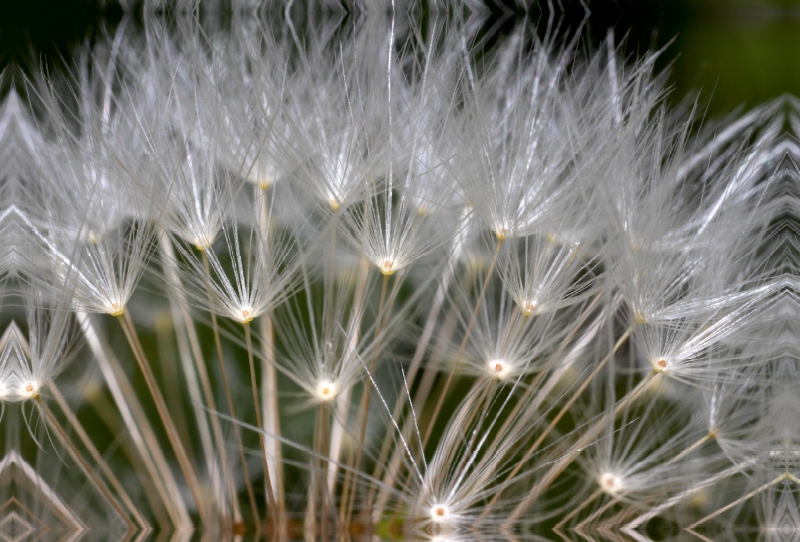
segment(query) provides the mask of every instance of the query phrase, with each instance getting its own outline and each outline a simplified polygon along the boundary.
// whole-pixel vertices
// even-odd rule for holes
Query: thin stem
[[[327,531],[329,516],[328,509],[327,486],[327,472],[329,461],[324,458],[326,453],[329,448],[329,409],[326,401],[319,404],[318,417],[318,437],[317,447],[319,458],[320,475],[317,479],[319,480],[318,486],[319,496],[321,504],[321,511],[320,526],[321,540],[327,540]]]
[[[95,485],[104,497],[120,516],[127,525],[129,534],[135,531],[135,526],[106,485],[79,452],[69,438],[64,429],[43,401],[40,395],[36,395],[34,398],[39,407],[45,414],[47,422],[55,429],[61,441],[67,448],[72,456],[80,465],[85,474],[93,481]]]
[[[598,509],[594,512],[586,519],[580,523],[580,525],[591,524],[599,516],[603,513],[609,508],[619,502],[620,498],[618,497],[614,497],[611,499]]]
[[[190,463],[183,444],[166,406],[165,400],[158,386],[149,363],[145,356],[129,315],[128,310],[117,316],[126,337],[153,399],[166,432],[190,491],[197,506],[202,524],[206,524],[204,501],[201,498],[200,484],[195,471]]]
[[[262,378],[263,414],[265,421],[265,430],[273,435],[280,436],[281,430],[278,401],[278,374],[274,363],[275,357],[275,344],[274,327],[271,314],[267,312],[260,319],[262,334],[262,349],[264,356],[262,366]],[[282,472],[281,474],[282,456],[281,441],[273,438],[267,443],[270,453],[267,459],[278,513],[281,518],[285,509],[285,502]]]
[[[785,473],[765,484],[723,507],[708,515],[688,527],[688,529],[693,529],[699,525],[702,524],[732,508],[738,504],[745,501],[762,492],[774,485],[781,482],[789,477],[789,473]]]
[[[569,514],[559,521],[556,527],[561,527],[567,523],[576,516],[585,508],[598,498],[603,492],[602,488],[598,488],[586,499],[579,505],[572,510]]]
[[[127,430],[148,473],[147,479],[153,482],[163,507],[167,510],[172,525],[178,527],[192,527],[192,522],[172,470],[169,466],[142,406],[119,361],[102,335],[98,333],[93,324],[91,316],[87,314],[79,314],[79,321],[85,338],[92,351]]]
[[[208,408],[208,414],[201,408],[193,408],[206,455],[205,459],[210,476],[216,476],[217,464],[209,434],[212,433],[221,464],[226,467],[229,465],[219,417],[213,414],[218,411],[198,337],[194,321],[190,315],[181,279],[177,269],[174,249],[166,233],[162,231],[159,237],[159,248],[162,253],[164,270],[168,279],[168,298],[182,367],[185,374],[190,397],[194,403],[201,404],[203,400]],[[234,522],[241,522],[241,513],[235,483],[227,468],[223,468],[223,474],[233,508]],[[206,260],[206,276],[210,279]],[[241,438],[238,443],[241,450]],[[235,425],[235,432],[240,429]]]
[[[154,525],[160,528],[167,528],[167,526],[180,525],[173,521],[171,517],[174,512],[162,499],[166,492],[160,479],[152,474],[153,465],[151,457],[143,458],[137,447],[133,434],[136,429],[131,430],[113,404],[108,401],[104,395],[93,393],[86,394],[86,399],[110,432],[117,435],[125,435],[132,438],[125,438],[120,441],[120,446],[124,453],[130,461],[138,479],[142,485],[142,492],[146,497],[149,506],[154,515]],[[128,479],[128,484],[133,483]]]
[[[362,393],[361,402],[359,410],[360,427],[358,443],[355,453],[355,460],[351,465],[350,471],[346,477],[345,484],[343,491],[343,500],[346,494],[350,498],[344,502],[348,504],[344,510],[343,522],[345,525],[349,524],[354,504],[355,496],[354,481],[355,473],[359,469],[362,458],[364,441],[366,436],[366,432],[368,416],[368,409],[371,396],[371,386],[365,382],[364,389]],[[383,314],[388,283],[390,276],[384,274],[383,279],[380,299],[376,321],[375,336],[376,342],[382,330],[380,324],[383,319]],[[369,368],[370,374],[374,374],[379,349],[376,343],[375,350],[375,354],[372,358]]]
[[[701,446],[706,442],[712,439],[716,439],[716,431],[710,431],[704,436],[699,439],[693,444],[687,448],[682,451],[674,457],[665,463],[665,465],[673,464],[680,460],[693,451]]]
[[[263,414],[265,422],[265,430],[277,437],[281,436],[280,412],[278,404],[278,375],[275,365],[275,346],[274,327],[271,314],[268,310],[260,320],[261,326],[263,358],[262,369],[262,398],[264,407]],[[285,493],[281,468],[282,448],[280,438],[271,438],[267,444],[270,453],[267,461],[270,471],[272,485],[276,500],[280,526],[281,536],[285,535],[283,522],[285,506]],[[256,197],[259,216],[259,230],[265,244],[264,251],[270,251],[270,215],[269,186],[259,189]]]
[[[662,503],[644,513],[639,515],[626,524],[626,528],[634,529],[655,516],[677,504],[688,496],[701,490],[719,481],[730,477],[753,465],[754,461],[750,461],[736,464],[731,467],[700,481],[693,486],[681,492]]]
[[[348,386],[346,390],[336,398],[336,414],[333,419],[330,446],[328,473],[328,482],[329,492],[332,496],[335,490],[336,475],[341,454],[341,449],[345,435],[344,421],[348,417],[352,387]],[[370,265],[367,260],[361,259],[355,292],[352,314],[360,319],[363,314],[362,310]],[[346,355],[355,355],[360,335],[361,321],[353,326],[354,332],[348,345],[348,351]]]
[[[102,457],[80,422],[75,415],[60,392],[55,383],[49,384],[49,391],[73,428],[78,437],[89,452],[92,458],[99,466],[113,488],[117,493],[134,518],[135,525],[146,526],[147,523],[132,500],[122,484],[114,474],[107,462]]]
[[[265,479],[267,493],[268,507],[272,513],[272,517],[277,520],[275,499],[268,466],[266,453],[265,438],[261,413],[261,408],[257,383],[253,351],[250,323],[246,322],[243,324],[245,336],[250,374],[251,387],[255,409],[256,420],[256,424],[259,434],[259,441]]]

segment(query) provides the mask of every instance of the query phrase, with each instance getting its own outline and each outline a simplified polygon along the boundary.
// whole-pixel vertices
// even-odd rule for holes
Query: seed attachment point
[[[527,301],[523,301],[520,305],[520,309],[523,315],[527,317],[532,315],[536,313],[538,309],[538,303],[534,300],[529,300]]]
[[[386,259],[379,267],[382,274],[386,276],[390,276],[395,273],[396,269],[394,260]]]
[[[616,494],[623,489],[623,481],[618,475],[608,472],[602,474],[599,481],[600,488],[606,493],[612,495]]]
[[[316,394],[319,399],[323,401],[329,401],[333,399],[337,394],[337,387],[335,383],[331,381],[327,380],[323,380],[318,383],[316,387]]]
[[[246,324],[252,321],[255,316],[254,311],[250,308],[243,308],[237,313],[236,319],[242,324]]]
[[[39,386],[37,382],[33,381],[30,381],[23,384],[21,391],[21,395],[28,398],[35,398],[38,394],[39,390]]]
[[[497,229],[496,228],[495,233],[496,237],[498,241],[503,241],[510,237],[511,233],[510,229],[505,227],[501,227]]]
[[[510,365],[503,359],[489,359],[488,366],[490,373],[493,377],[501,380],[508,376],[510,369]]]
[[[450,515],[449,509],[445,506],[441,504],[438,504],[431,507],[431,518],[434,523],[441,523],[445,522],[449,519]]]
[[[671,365],[669,361],[665,358],[657,358],[653,363],[653,367],[656,372],[663,373],[669,370]]]
[[[112,301],[114,302],[109,303],[109,307],[108,314],[115,317],[120,316],[126,311],[124,305],[116,301]]]

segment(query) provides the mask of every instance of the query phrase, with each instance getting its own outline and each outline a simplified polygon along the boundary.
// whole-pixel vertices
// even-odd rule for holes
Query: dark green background
[[[614,28],[618,36],[627,36],[626,51],[635,56],[650,48],[661,48],[674,38],[662,59],[660,68],[671,68],[670,83],[675,86],[670,100],[675,101],[698,89],[703,98],[710,100],[709,111],[716,116],[742,105],[750,107],[785,93],[800,95],[800,0],[587,0],[592,13],[584,30],[585,44],[596,47],[601,43],[608,29]],[[88,0],[0,0],[0,62],[5,66],[12,62],[37,67],[41,57],[53,62],[69,58],[70,48],[95,35],[104,25],[116,25],[123,14],[118,5]],[[583,10],[577,1],[562,0],[566,26],[576,28],[583,18]],[[486,0],[495,4],[501,0]]]

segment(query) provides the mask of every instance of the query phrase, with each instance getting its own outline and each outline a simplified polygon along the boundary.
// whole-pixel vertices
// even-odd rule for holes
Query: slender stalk
[[[355,453],[355,461],[350,465],[351,469],[346,477],[345,484],[343,491],[343,498],[348,494],[347,505],[345,509],[342,523],[348,526],[351,517],[355,498],[355,492],[354,483],[355,472],[359,469],[363,454],[363,448],[366,432],[368,417],[368,409],[371,396],[371,386],[365,382],[361,398],[361,403],[359,409],[360,428],[358,442]],[[375,340],[377,340],[382,330],[381,325],[386,297],[388,283],[390,276],[384,274],[382,284],[380,300],[376,319]],[[370,374],[374,374],[379,349],[377,343],[375,349],[375,353],[370,363],[369,370]]]
[[[120,446],[126,456],[130,461],[134,472],[142,485],[142,493],[146,496],[147,502],[154,516],[153,525],[159,528],[171,528],[176,524],[171,518],[172,510],[161,499],[166,492],[161,481],[153,478],[151,474],[152,458],[143,458],[137,448],[135,441],[128,433],[128,427],[113,404],[107,400],[103,394],[97,393],[88,393],[85,397],[111,434],[124,435],[130,438],[121,439]],[[149,531],[150,527],[143,525],[143,529]]]
[[[349,413],[350,399],[352,395],[352,386],[348,388],[336,398],[336,414],[333,420],[331,433],[328,472],[328,485],[330,494],[334,494],[339,460],[341,455],[341,449],[345,434],[344,424]],[[363,313],[362,309],[370,264],[367,260],[363,259],[360,262],[356,286],[352,313],[360,318]],[[349,344],[347,355],[355,355],[360,335],[361,321],[354,327],[354,332]]]
[[[52,382],[49,386],[49,392],[53,397],[61,410],[65,415],[69,423],[72,427],[83,445],[89,452],[93,460],[100,468],[114,490],[120,497],[123,503],[127,508],[133,518],[133,524],[140,526],[146,526],[148,524],[123,486],[101,455],[59,390],[56,383]]]
[[[265,441],[265,436],[262,419],[260,401],[256,377],[250,323],[246,322],[243,324],[247,349],[252,393],[255,408],[256,422],[256,426],[259,431],[259,442],[264,471],[268,505],[274,519],[278,519],[275,500],[267,460]]]
[[[327,402],[322,402],[319,406],[318,413],[317,452],[320,456],[318,461],[320,476],[316,478],[319,480],[317,489],[318,495],[321,504],[320,531],[321,540],[327,540],[328,524],[329,518],[328,503],[328,496],[326,483],[328,477],[327,472],[329,461],[324,459],[325,455],[329,448],[329,410]]]
[[[146,358],[130,318],[129,313],[125,311],[117,317],[123,330],[147,385],[167,434],[168,439],[174,451],[180,467],[195,502],[203,524],[207,523],[206,513],[204,503],[201,497],[200,483],[196,473],[189,460],[183,444],[172,419],[169,414],[164,397],[158,386],[149,363]]]
[[[107,501],[115,510],[127,525],[129,534],[135,531],[135,525],[102,480],[75,447],[71,440],[61,425],[43,401],[40,395],[36,395],[34,398],[41,411],[44,412],[46,419],[50,426],[55,430],[64,446],[69,450],[70,454],[80,465],[85,474],[90,478]]]
[[[132,441],[149,474],[148,479],[153,482],[163,506],[167,511],[173,526],[181,528],[190,528],[192,523],[179,487],[140,402],[118,360],[109,346],[95,328],[89,315],[79,314],[79,321],[84,335],[95,357]]]
[[[704,436],[699,439],[694,443],[682,451],[664,464],[668,465],[673,464],[682,459],[687,455],[704,444],[708,441],[716,438],[717,431],[710,431]]]
[[[171,317],[164,313],[159,313],[154,316],[154,327],[157,344],[159,375],[163,382],[180,382],[179,376],[172,363],[175,356],[170,339],[173,331]],[[191,443],[189,428],[181,401],[181,396],[175,392],[166,395],[167,409],[172,415],[178,434],[183,435]],[[187,446],[187,456],[192,464],[198,463],[197,457],[193,454],[193,446]]]
[[[603,493],[602,489],[598,488],[587,498],[579,505],[572,510],[568,515],[563,518],[558,522],[557,527],[561,527],[567,523],[576,516],[584,509],[593,502]]]
[[[264,361],[261,365],[262,373],[262,391],[264,427],[265,431],[272,435],[281,436],[280,411],[278,404],[278,375],[275,364],[275,341],[273,320],[271,314],[267,311],[260,319],[262,338],[261,344]],[[281,518],[285,509],[285,499],[281,464],[282,452],[280,440],[272,438],[266,443],[268,452],[267,459],[273,491],[275,496],[278,514]]]
[[[274,327],[271,312],[267,312],[260,318],[263,356],[262,371],[262,392],[264,427],[267,432],[278,437],[281,435],[280,412],[278,404],[278,375],[275,363],[275,348]],[[281,466],[282,450],[280,438],[271,438],[267,443],[268,456],[267,463],[270,469],[270,475],[275,496],[279,519],[281,523],[281,534],[284,530],[283,521],[285,506],[285,493]],[[269,241],[270,214],[269,199],[269,186],[259,190],[257,199],[260,215],[260,233],[265,243],[265,250],[270,250]]]
[[[258,526],[260,523],[260,516],[256,502],[252,482],[250,475],[241,434],[241,430],[238,424],[233,424],[233,428],[238,450],[247,492],[254,520]],[[231,390],[225,359],[223,352],[216,314],[211,313],[212,326],[218,358],[229,411],[234,419],[236,418],[236,409]]]
[[[733,466],[702,480],[693,486],[677,494],[664,502],[644,513],[636,517],[626,524],[625,528],[630,529],[634,529],[638,527],[643,523],[675,505],[687,497],[717,482],[728,478],[740,472],[746,468],[751,466],[756,462],[751,461],[733,465]]]
[[[176,266],[174,248],[166,233],[162,231],[159,237],[159,249],[162,253],[163,267],[168,279],[168,296],[175,334],[178,346],[179,356],[192,402],[199,404],[205,404],[208,408],[208,413],[201,408],[193,408],[203,446],[206,451],[206,467],[211,477],[216,477],[217,468],[214,455],[219,454],[220,463],[226,467],[230,464],[227,457],[227,450],[218,416],[211,414],[217,412],[217,408],[204,358],[200,346],[194,321],[189,313],[188,303],[183,292],[183,285]],[[233,509],[233,522],[241,522],[241,513],[235,483],[227,468],[223,468],[223,474]],[[216,449],[215,453],[211,440],[212,433]],[[236,425],[235,432],[240,429]],[[240,438],[238,443],[241,450]]]
[[[734,507],[740,503],[745,501],[762,492],[774,485],[790,477],[789,473],[785,473],[772,480],[737,499],[725,506],[708,515],[689,526],[688,529],[693,529],[698,526]]]
[[[592,524],[592,522],[609,508],[619,502],[620,498],[618,497],[613,497],[607,502],[602,506],[590,515],[587,519],[582,521],[580,525]]]

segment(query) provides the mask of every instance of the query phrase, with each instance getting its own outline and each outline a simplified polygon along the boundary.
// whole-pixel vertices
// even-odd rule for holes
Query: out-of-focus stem
[[[89,315],[81,313],[78,317],[85,338],[92,351],[111,394],[140,457],[158,493],[162,506],[166,509],[173,526],[182,529],[192,529],[192,522],[177,483],[139,400],[111,348],[97,331]]]
[[[164,426],[169,440],[197,507],[202,523],[206,523],[206,516],[205,503],[202,499],[199,480],[195,471],[189,460],[187,453],[167,408],[163,395],[158,386],[149,363],[145,356],[127,310],[117,317],[135,357],[155,404],[161,420]]]
[[[134,532],[135,526],[121,506],[105,484],[100,478],[97,473],[86,461],[74,446],[62,426],[54,416],[42,399],[40,395],[35,396],[36,403],[45,414],[46,419],[50,426],[54,428],[63,445],[67,448],[71,455],[80,465],[85,474],[93,481],[95,485],[107,501],[116,511],[127,525],[129,534]]]
[[[265,479],[268,504],[272,518],[277,521],[279,520],[267,460],[264,429],[262,419],[260,401],[256,376],[251,333],[250,322],[243,323],[248,356],[248,360],[250,373],[251,387],[255,409],[256,420],[256,424],[259,434],[259,441]]]

